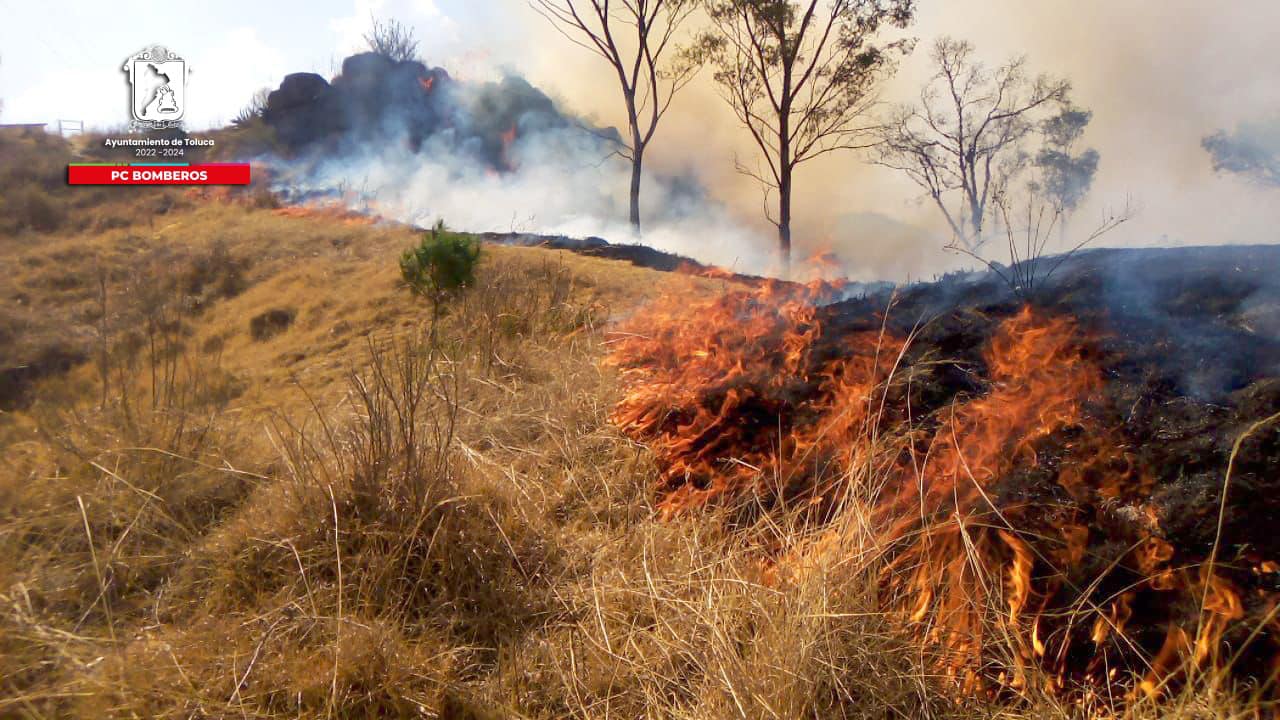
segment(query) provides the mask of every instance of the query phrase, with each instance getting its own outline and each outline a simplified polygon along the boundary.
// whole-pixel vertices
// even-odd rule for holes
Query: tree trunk
[[[629,191],[629,219],[633,234],[638,239],[641,233],[640,206],[639,202],[641,185],[643,159],[645,148],[645,140],[641,132],[634,88],[626,89],[624,80],[624,98],[628,116],[631,145],[630,152],[632,163],[631,181]]]
[[[792,207],[792,168],[790,164],[783,164],[779,186],[779,216],[778,221],[779,253],[782,265],[782,274],[784,279],[790,279],[792,234],[791,233]]]
[[[779,240],[779,252],[782,266],[781,270],[783,279],[790,279],[791,263],[792,175],[794,167],[791,151],[790,115],[791,111],[791,66],[789,62],[784,67],[783,87],[785,91],[778,117],[778,166],[780,171],[778,176],[779,206],[778,226]]]
[[[984,237],[984,233],[985,209],[978,199],[976,186],[968,192],[970,209],[970,223],[972,236],[969,242],[970,249],[976,249],[982,245]]]
[[[639,237],[641,224],[640,217],[640,195],[643,159],[643,152],[637,147],[633,154],[630,190],[630,212],[629,219],[634,233]]]

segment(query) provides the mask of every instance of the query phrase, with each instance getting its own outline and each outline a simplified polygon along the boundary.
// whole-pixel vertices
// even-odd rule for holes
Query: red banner
[[[164,166],[118,165],[69,165],[67,177],[69,185],[248,185],[250,181],[250,165],[246,163],[212,163],[202,164]]]

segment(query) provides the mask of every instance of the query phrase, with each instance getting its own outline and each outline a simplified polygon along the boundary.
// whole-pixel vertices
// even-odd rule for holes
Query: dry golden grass
[[[77,223],[118,216],[98,231],[25,229],[0,235],[0,298],[23,298],[9,351],[17,361],[38,357],[41,344],[64,343],[85,360],[66,373],[50,367],[21,407],[0,417],[0,716],[28,717],[863,718],[1088,717],[1095,711],[1044,697],[1000,704],[950,693],[924,649],[903,638],[878,607],[867,564],[847,561],[858,545],[855,523],[836,548],[784,583],[769,575],[758,547],[799,545],[806,534],[783,515],[731,534],[713,517],[656,520],[648,490],[656,478],[647,452],[622,438],[606,421],[617,394],[616,379],[599,365],[608,325],[663,289],[688,294],[715,292],[720,283],[537,249],[487,248],[478,283],[448,308],[434,346],[424,328],[430,313],[399,286],[395,258],[415,238],[409,229],[283,215],[268,208],[164,192],[86,205]],[[1135,705],[1125,712],[1135,718],[1254,717],[1258,706],[1206,680],[1162,705]]]

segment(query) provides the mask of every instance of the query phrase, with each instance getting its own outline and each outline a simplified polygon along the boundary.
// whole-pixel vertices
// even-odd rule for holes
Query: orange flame
[[[511,149],[518,136],[517,126],[513,123],[508,129],[500,134],[502,166],[506,169],[516,169],[511,154]]]
[[[613,340],[611,361],[622,370],[632,389],[612,413],[612,420],[627,433],[650,441],[658,455],[663,477],[659,507],[665,517],[721,498],[730,499],[749,491],[768,494],[805,475],[810,463],[842,453],[843,434],[865,421],[872,388],[889,368],[900,341],[885,337],[883,348],[868,336],[849,337],[849,356],[810,376],[806,374],[807,352],[821,329],[814,316],[814,299],[832,289],[820,283],[800,287],[767,280],[756,292],[728,292],[697,313],[689,313],[688,303],[670,296],[639,316]],[[821,388],[821,402],[802,408],[787,408],[779,399],[791,385]],[[793,409],[827,415],[829,422],[795,426]]]
[[[281,207],[273,210],[273,214],[283,217],[306,218],[322,218],[340,222],[347,225],[368,225],[375,224],[377,220],[376,216],[363,214],[351,210],[341,202],[333,201],[311,203]]]
[[[706,505],[752,498],[760,508],[777,501],[824,510],[813,515],[828,520],[850,493],[849,468],[875,467],[881,490],[870,500],[877,546],[885,549],[880,579],[889,605],[907,629],[936,648],[945,673],[963,690],[1027,690],[1038,681],[1049,691],[1111,683],[1143,675],[1138,687],[1151,693],[1185,663],[1213,664],[1227,627],[1244,616],[1239,591],[1221,575],[1174,568],[1174,551],[1147,510],[1132,525],[1140,540],[1115,563],[1140,579],[1100,597],[1093,578],[1081,578],[1104,535],[1090,530],[1093,508],[1126,500],[1140,504],[1150,491],[1151,477],[1091,415],[1105,381],[1090,351],[1092,340],[1073,320],[1025,308],[1000,323],[983,351],[986,391],[971,397],[958,397],[926,418],[913,418],[909,407],[892,407],[904,394],[891,390],[905,366],[909,340],[879,328],[830,337],[817,306],[833,294],[833,286],[818,282],[805,286],[768,282],[753,290],[733,290],[703,304],[666,296],[622,325],[610,344],[608,364],[620,369],[626,392],[610,417],[622,431],[652,448],[659,470],[658,509],[665,518]],[[1164,645],[1144,648],[1129,632],[1140,596],[1173,607],[1179,598],[1205,599],[1201,614],[1190,618],[1170,612]],[[1011,479],[1021,474],[1049,478],[1044,491],[1061,499],[1043,503]],[[828,534],[809,547],[812,553],[833,553],[837,542]],[[1012,642],[1012,655],[993,656],[996,640]],[[774,561],[812,566],[801,554]],[[790,578],[800,572],[782,571],[770,577]]]
[[[800,267],[807,272],[811,279],[816,280],[836,281],[845,277],[845,268],[844,264],[836,253],[830,250],[821,250],[812,254],[800,263]]]

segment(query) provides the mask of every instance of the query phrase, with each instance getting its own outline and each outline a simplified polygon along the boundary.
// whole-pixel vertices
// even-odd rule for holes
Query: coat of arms
[[[130,109],[133,120],[130,127],[134,130],[179,128],[185,112],[185,81],[187,70],[185,61],[167,48],[157,45],[145,49],[131,56],[124,66],[131,87],[130,100]]]

